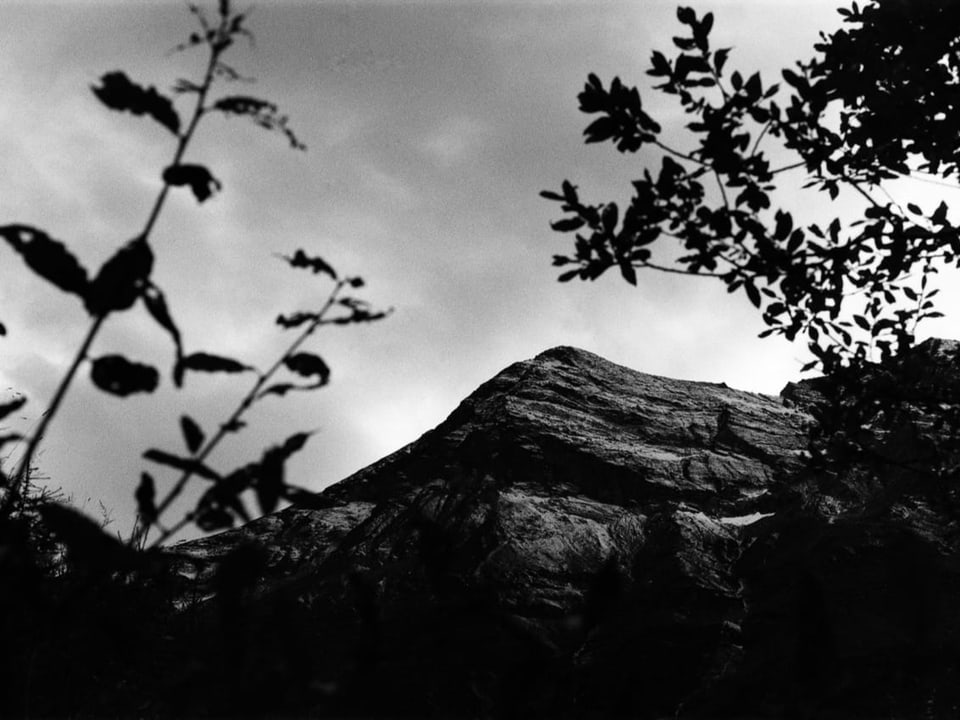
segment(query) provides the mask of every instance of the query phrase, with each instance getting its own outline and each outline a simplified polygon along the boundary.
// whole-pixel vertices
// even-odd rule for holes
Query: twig
[[[31,437],[19,466],[11,479],[11,483],[0,509],[0,514],[5,514],[20,495],[20,489],[41,441],[58,410],[81,364],[85,360],[92,345],[102,327],[107,315],[103,314],[95,317],[69,368],[61,380],[52,400],[36,430]],[[183,157],[199,121],[205,110],[203,103],[213,81],[215,68],[219,57],[225,48],[213,44],[204,79],[191,120],[186,130],[180,137],[172,164],[177,165]],[[163,207],[170,185],[165,180],[141,233],[144,242],[148,239]]]
[[[199,464],[203,462],[237,423],[257,399],[264,386],[283,365],[286,359],[294,354],[306,339],[312,335],[320,325],[324,323],[325,316],[337,301],[339,294],[347,281],[341,279],[337,281],[325,303],[314,319],[280,356],[276,362],[264,373],[260,374],[253,386],[240,402],[227,421],[221,424],[217,432],[208,441],[198,454],[191,459]],[[156,515],[160,516],[180,495],[193,474],[192,470],[185,470],[163,499],[157,506]],[[192,518],[189,514],[185,519],[165,530],[152,542],[151,547],[157,547],[189,523]],[[135,534],[130,543],[135,545],[144,536]]]

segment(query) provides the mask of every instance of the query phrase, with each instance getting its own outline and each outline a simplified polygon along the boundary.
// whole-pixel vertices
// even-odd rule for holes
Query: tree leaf
[[[563,202],[564,198],[560,194],[550,191],[544,190],[539,193],[541,197],[550,200]]]
[[[234,517],[224,508],[220,506],[213,506],[198,509],[194,519],[198,527],[205,532],[213,532],[219,530],[232,528],[234,524]]]
[[[302,143],[288,125],[289,120],[288,116],[280,114],[277,105],[259,98],[248,96],[236,95],[221,98],[213,104],[212,109],[230,115],[245,116],[250,118],[256,125],[269,131],[275,131],[284,135],[293,149],[305,150],[306,146]]]
[[[304,377],[310,377],[317,376],[319,385],[324,385],[329,382],[330,372],[329,368],[322,358],[310,353],[305,352],[301,352],[290,356],[285,357],[283,361],[285,366],[293,372]]]
[[[157,388],[159,381],[159,374],[156,369],[148,365],[133,362],[118,354],[102,356],[92,361],[91,378],[97,387],[106,392],[122,397],[137,393],[151,393]]]
[[[730,50],[730,48],[725,48],[719,49],[714,53],[714,67],[717,75],[722,75],[722,71],[727,61]]]
[[[148,115],[168,129],[175,135],[179,135],[180,119],[170,99],[158,93],[154,87],[145,88],[133,82],[121,71],[115,71],[103,75],[100,80],[101,87],[91,86],[93,93],[109,108],[119,111],[128,111],[135,115]]]
[[[0,227],[0,234],[23,258],[27,265],[37,274],[63,290],[84,297],[88,284],[87,272],[67,249],[64,244],[49,237],[45,232],[29,226],[14,224]]]
[[[273,511],[284,492],[284,463],[293,454],[303,448],[312,433],[301,432],[290,436],[280,445],[271,447],[263,454],[254,483],[254,487],[261,510],[265,514]]]
[[[235,373],[255,370],[250,366],[243,364],[231,358],[201,352],[197,352],[183,358],[179,364],[180,372],[187,370],[205,372],[218,372]]]
[[[259,393],[258,397],[263,397],[271,394],[275,394],[282,397],[288,392],[295,390],[302,389],[301,387],[292,383],[278,383],[273,385],[272,385]]]
[[[572,217],[553,222],[550,225],[553,230],[559,232],[571,232],[580,228],[585,224],[585,220],[580,217]]]
[[[84,300],[86,309],[95,317],[101,317],[111,312],[129,309],[141,294],[152,270],[154,258],[148,243],[143,237],[138,237],[123,246],[109,259],[103,264],[94,280],[90,283]]]
[[[276,319],[276,323],[285,329],[289,329],[297,327],[307,322],[318,320],[320,316],[316,313],[302,312],[298,312],[288,315],[278,315]]]
[[[181,335],[170,314],[164,295],[160,289],[152,283],[148,282],[143,287],[141,295],[143,302],[151,317],[169,333],[175,345],[175,359],[173,373],[173,380],[176,387],[182,387],[182,372],[181,362],[183,355],[182,350]]]
[[[317,256],[308,256],[302,249],[298,249],[292,256],[280,256],[285,260],[294,268],[303,268],[310,269],[315,274],[321,273],[329,275],[332,279],[337,280],[337,275],[333,268],[324,260]]]
[[[27,401],[26,396],[22,396],[0,405],[0,421],[19,409],[24,406]]]
[[[202,203],[222,188],[222,184],[214,177],[206,167],[194,164],[180,164],[169,166],[165,169],[162,176],[165,183],[172,186],[189,186],[197,200]]]
[[[203,463],[193,459],[179,457],[161,450],[155,449],[149,449],[143,453],[144,459],[160,464],[167,465],[183,472],[196,475],[213,481],[217,481],[221,480],[221,476]]]
[[[158,515],[158,511],[155,502],[156,493],[154,479],[150,474],[143,472],[141,475],[141,480],[135,492],[135,499],[137,503],[138,513],[142,521],[150,525],[156,522]]]
[[[593,121],[583,132],[585,138],[585,143],[595,143],[602,142],[616,135],[619,129],[616,120],[609,116],[605,115]]]
[[[195,454],[200,448],[204,442],[205,436],[202,430],[199,426],[192,418],[187,415],[182,415],[180,419],[181,429],[188,449],[191,454]]]
[[[609,234],[613,233],[616,227],[618,220],[618,208],[616,203],[608,203],[603,208],[601,212],[601,223],[605,232]]]
[[[313,434],[312,432],[301,432],[293,434],[287,438],[282,446],[282,451],[285,458],[290,456],[304,447],[307,441]]]

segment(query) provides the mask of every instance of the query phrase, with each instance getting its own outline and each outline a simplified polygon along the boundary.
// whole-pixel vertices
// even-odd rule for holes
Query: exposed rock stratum
[[[558,347],[507,368],[470,395],[444,422],[419,440],[318,494],[310,507],[289,508],[226,533],[178,545],[183,621],[234,628],[225,642],[234,700],[267,686],[279,713],[326,716],[735,718],[752,717],[946,717],[956,715],[960,681],[960,583],[955,490],[918,470],[919,434],[943,432],[919,409],[908,433],[884,434],[889,464],[881,468],[816,469],[809,461],[810,410],[821,400],[816,382],[791,385],[778,397],[642,374],[572,347]],[[934,393],[959,381],[956,343],[931,341],[915,349],[913,385]],[[217,709],[189,706],[190,713]]]

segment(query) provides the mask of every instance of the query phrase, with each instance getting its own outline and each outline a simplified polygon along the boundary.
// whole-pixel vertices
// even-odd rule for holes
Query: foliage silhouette
[[[960,174],[954,119],[960,90],[955,28],[960,12],[955,3],[932,1],[916,3],[874,1],[840,10],[846,26],[816,45],[817,56],[780,72],[786,86],[764,81],[759,72],[727,71],[731,48],[713,49],[709,41],[714,18],[681,6],[676,14],[687,34],[673,38],[674,53],[653,52],[647,74],[657,80],[656,91],[678,98],[694,141],[688,150],[666,144],[661,127],[644,109],[639,91],[615,78],[606,86],[592,73],[579,97],[581,112],[600,116],[585,129],[586,143],[613,142],[621,153],[660,150],[659,161],[647,164],[633,185],[634,197],[622,212],[615,203],[588,204],[573,183],[564,181],[559,192],[543,191],[543,197],[558,202],[567,216],[551,224],[556,232],[577,233],[573,255],[554,255],[554,266],[576,266],[561,273],[559,280],[594,280],[613,266],[634,286],[640,269],[718,278],[731,293],[741,289],[769,327],[761,334],[804,339],[815,359],[805,369],[817,366],[826,371],[889,359],[912,344],[918,322],[942,315],[934,307],[931,278],[941,268],[960,264],[960,226],[950,219],[946,203],[927,208],[895,202],[886,182],[930,173],[945,178]],[[792,170],[806,173],[806,186],[831,198],[860,199],[859,217],[838,216],[824,225],[804,224],[786,208],[775,206],[778,176]],[[669,239],[679,244],[679,256],[653,256]],[[763,145],[772,139],[781,146],[768,154]],[[796,159],[773,162],[789,152]]]
[[[24,260],[26,267],[61,290],[79,297],[90,319],[90,327],[35,430],[25,440],[27,445],[14,472],[0,475],[0,521],[11,521],[24,507],[23,489],[40,443],[61,406],[79,369],[89,362],[92,383],[105,392],[120,397],[156,391],[161,375],[155,367],[112,352],[93,357],[91,351],[108,316],[128,311],[141,301],[149,316],[170,335],[175,351],[170,378],[179,389],[189,373],[252,373],[257,377],[232,414],[209,435],[193,418],[183,414],[180,422],[188,453],[185,457],[154,448],[144,453],[144,459],[180,472],[178,479],[162,493],[153,475],[144,472],[135,493],[139,519],[130,540],[131,548],[143,548],[153,527],[159,531],[152,545],[162,544],[190,522],[207,531],[231,527],[237,519],[251,519],[240,494],[248,490],[256,497],[260,512],[274,511],[280,500],[302,497],[306,491],[287,484],[283,471],[284,462],[305,443],[310,433],[298,433],[265,452],[261,460],[224,475],[213,470],[205,462],[224,437],[245,427],[245,413],[265,396],[321,388],[329,382],[330,369],[321,358],[300,348],[322,325],[371,321],[387,316],[347,293],[364,285],[359,277],[340,277],[329,263],[300,249],[285,259],[293,268],[309,268],[333,283],[326,300],[318,310],[300,313],[299,333],[266,372],[231,357],[204,351],[185,353],[182,337],[162,290],[151,279],[155,256],[150,236],[171,188],[187,187],[200,204],[212,198],[223,186],[207,167],[184,160],[200,120],[212,115],[248,117],[255,125],[284,136],[294,150],[306,149],[274,103],[242,94],[209,98],[216,85],[244,79],[222,58],[239,37],[253,38],[246,26],[247,13],[234,11],[229,0],[219,0],[214,14],[188,2],[199,29],[175,50],[205,49],[206,65],[200,80],[178,79],[171,98],[154,88],[140,86],[121,71],[107,72],[90,90],[107,109],[153,119],[177,139],[172,159],[161,175],[162,185],[142,230],[91,275],[63,242],[54,239],[41,229],[21,224],[0,225],[0,237]],[[70,508],[52,507],[41,515],[68,545],[90,546],[94,526]],[[214,484],[183,519],[166,525],[164,515],[194,476]],[[0,406],[0,419],[23,406],[24,397]],[[307,382],[269,384],[282,371]],[[180,100],[192,101],[192,111],[181,118],[177,106]],[[113,547],[115,540],[103,534],[103,547]]]

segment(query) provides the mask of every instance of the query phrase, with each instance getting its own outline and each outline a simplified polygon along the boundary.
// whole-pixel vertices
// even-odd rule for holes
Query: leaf
[[[947,218],[948,208],[944,200],[942,201],[930,217],[930,221],[934,224],[943,226],[947,224]]]
[[[230,422],[222,424],[221,427],[224,432],[238,432],[246,426],[246,423],[240,420],[236,419]]]
[[[210,172],[206,167],[194,164],[180,164],[168,166],[163,172],[162,177],[165,183],[172,186],[189,186],[197,200],[202,203],[216,191],[222,190],[222,185]]]
[[[793,220],[791,214],[789,213],[778,210],[775,215],[776,225],[774,237],[779,240],[786,240],[793,230]]]
[[[745,282],[743,286],[750,301],[755,307],[759,308],[761,304],[761,299],[759,291],[752,282]]]
[[[585,224],[585,220],[580,217],[572,217],[550,223],[550,227],[555,231],[560,232],[571,232],[580,228]]]
[[[323,359],[313,354],[305,352],[299,353],[285,357],[283,361],[285,366],[293,372],[304,377],[310,377],[317,376],[319,384],[323,385],[329,383],[330,372],[329,368]]]
[[[317,256],[309,256],[301,249],[297,249],[293,256],[282,256],[293,268],[307,268],[312,270],[314,274],[323,273],[328,275],[336,281],[337,275],[333,268],[324,260]]]
[[[718,49],[714,54],[714,67],[717,75],[721,75],[724,66],[728,58],[729,53],[731,49],[729,48],[724,48],[722,49]]]
[[[261,512],[267,514],[274,511],[282,494],[284,483],[284,458],[277,453],[265,458],[261,465],[260,471],[255,482],[254,489]]]
[[[276,112],[277,108],[275,104],[269,102],[261,99],[249,96],[227,96],[218,100],[213,104],[212,108],[228,114],[245,115],[256,115],[261,112],[270,111]]]
[[[45,232],[29,226],[16,224],[0,226],[0,235],[21,255],[28,266],[37,274],[67,292],[83,296],[86,292],[88,284],[87,272],[67,249],[64,244],[49,237]]]
[[[293,454],[303,448],[312,433],[301,432],[288,437],[282,445],[272,447],[265,452],[260,462],[254,483],[254,487],[261,510],[265,514],[273,511],[284,491],[284,463]]]
[[[235,373],[254,370],[251,366],[245,365],[231,358],[201,352],[197,352],[183,358],[179,364],[180,372],[187,370],[205,372],[218,372]]]
[[[103,317],[111,312],[129,309],[141,294],[152,270],[154,258],[148,243],[143,237],[138,237],[126,244],[105,262],[88,288],[84,301],[86,309],[95,317]]]
[[[258,394],[258,397],[263,397],[271,394],[275,394],[282,397],[288,392],[294,390],[303,389],[302,387],[291,383],[279,383],[270,386]]]
[[[630,285],[636,286],[637,282],[636,272],[635,269],[628,259],[623,259],[619,264],[622,276]]]
[[[180,333],[170,314],[162,291],[154,283],[147,282],[142,291],[141,296],[145,306],[151,316],[169,333],[175,344],[175,360],[173,374],[173,380],[176,387],[182,387],[182,369],[181,364],[182,356],[182,346]]]
[[[255,97],[238,95],[224,97],[218,100],[213,104],[212,109],[230,115],[245,116],[250,118],[256,125],[269,131],[279,132],[286,137],[292,148],[305,151],[306,147],[288,126],[289,117],[280,113],[276,104]]]
[[[191,454],[196,454],[204,442],[205,436],[202,430],[196,422],[187,415],[182,415],[180,419],[181,429],[188,449]]]
[[[609,234],[613,233],[616,227],[618,220],[618,208],[616,203],[609,203],[602,208],[601,215],[601,223],[605,232]]]
[[[212,532],[224,529],[232,528],[234,524],[234,518],[225,508],[218,506],[201,508],[197,512],[194,519],[198,527],[205,532]]]
[[[8,333],[7,332],[5,325],[1,322],[0,323],[0,336],[4,336]]]
[[[319,313],[297,312],[286,316],[282,315],[278,315],[276,319],[276,323],[285,329],[289,329],[297,327],[309,321],[314,321],[320,318]]]
[[[122,397],[137,393],[151,393],[157,388],[159,381],[159,374],[156,369],[151,366],[130,361],[118,354],[102,356],[92,361],[91,378],[97,387],[106,392]]]
[[[582,133],[586,138],[585,143],[593,143],[602,142],[616,135],[619,128],[616,121],[612,118],[608,116],[603,116],[592,122]]]
[[[0,420],[1,420],[13,413],[25,405],[27,399],[24,395],[8,402],[0,405]]]
[[[137,503],[138,513],[143,521],[149,525],[155,523],[158,517],[158,511],[155,502],[156,493],[154,480],[150,474],[143,472],[141,475],[141,480],[135,492],[135,499]]]
[[[795,88],[801,89],[804,82],[803,78],[796,73],[789,69],[782,69],[782,76],[786,82]]]
[[[194,474],[213,481],[217,481],[221,480],[221,476],[203,463],[193,459],[179,457],[158,449],[149,449],[143,453],[144,459],[160,464],[169,466],[188,474]]]
[[[102,75],[100,80],[101,87],[91,86],[93,93],[108,107],[114,110],[130,112],[135,115],[148,115],[168,129],[175,135],[179,134],[180,120],[170,99],[158,93],[154,87],[145,88],[132,82],[121,70]]]

